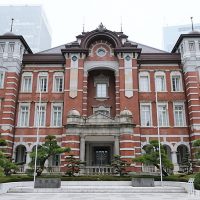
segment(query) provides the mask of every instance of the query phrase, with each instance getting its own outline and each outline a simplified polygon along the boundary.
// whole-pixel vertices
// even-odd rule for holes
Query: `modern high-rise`
[[[192,26],[191,24],[187,24],[185,25],[171,26],[167,26],[163,28],[163,49],[168,52],[171,52],[176,42],[181,34],[186,34],[192,31]],[[196,23],[198,24],[194,24],[194,30],[199,31],[200,31],[200,23]]]
[[[38,52],[46,49],[51,48],[51,34],[50,27],[47,20],[46,16],[41,5],[30,5],[32,6],[24,5],[14,6],[10,5],[12,6],[0,6],[0,35],[4,34],[6,32],[10,31],[11,25],[11,21],[12,17],[14,19],[13,28],[13,33],[17,35],[23,35],[23,36],[33,52]]]

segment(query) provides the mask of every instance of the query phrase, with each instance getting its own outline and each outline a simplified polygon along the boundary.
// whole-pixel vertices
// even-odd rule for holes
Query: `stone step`
[[[184,193],[186,192],[184,188],[182,187],[172,187],[168,186],[160,187],[140,187],[122,186],[64,186],[60,188],[40,188],[34,189],[30,187],[17,187],[9,189],[8,193],[55,193]]]

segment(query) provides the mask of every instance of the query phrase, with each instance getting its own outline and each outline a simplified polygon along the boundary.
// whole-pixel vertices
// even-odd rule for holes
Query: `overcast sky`
[[[0,0],[0,4],[13,5],[19,4],[22,5],[40,4],[43,6],[52,30],[52,46],[57,46],[75,40],[75,36],[82,32],[83,22],[85,23],[85,31],[89,31],[97,28],[101,21],[106,27],[106,28],[115,31],[120,31],[121,18],[122,18],[123,28],[123,32],[128,35],[130,40],[162,49],[163,46],[162,31],[163,26],[171,25],[188,24],[190,23],[190,18],[192,15],[195,23],[200,23],[200,0]]]

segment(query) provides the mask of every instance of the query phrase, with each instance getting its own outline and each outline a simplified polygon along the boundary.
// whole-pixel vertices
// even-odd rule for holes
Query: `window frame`
[[[158,108],[157,113],[158,113],[157,116],[158,117],[157,122],[157,126],[162,127],[169,127],[169,116],[168,103],[166,102],[157,102],[157,110]],[[160,120],[159,113],[160,109],[159,111],[159,106],[166,106],[166,118],[167,120],[165,124],[164,124],[162,119],[162,124],[160,124],[160,122],[159,118]]]
[[[151,89],[150,80],[150,76],[149,72],[140,72],[139,77],[139,91],[142,92],[150,92],[151,91],[150,87]],[[141,80],[141,77],[147,77],[148,86],[148,90],[142,90],[141,87],[141,82],[142,84]]]
[[[173,108],[174,122],[174,127],[185,127],[186,125],[186,118],[185,115],[186,117],[185,112],[185,106],[184,102],[173,102]],[[176,112],[175,107],[178,106],[182,106],[182,120],[183,124],[181,125],[177,123],[175,112]]]
[[[54,127],[62,127],[63,112],[63,103],[52,103],[51,108],[51,126]],[[54,122],[54,107],[60,107],[61,108],[60,111],[61,114],[60,125],[55,125]],[[58,122],[55,123],[58,124]]]
[[[0,89],[3,89],[4,88],[5,80],[5,71],[0,71],[0,76],[1,77],[2,74],[2,76],[2,81],[1,81],[0,82]],[[1,78],[0,79],[1,80],[1,79]]]
[[[140,121],[141,127],[152,127],[152,107],[151,103],[142,103],[144,102],[140,103]],[[146,120],[144,125],[142,122],[142,107],[144,106],[149,106],[149,113],[150,119],[149,126],[145,125],[146,124]]]
[[[173,71],[175,72],[171,72],[170,76],[171,82],[171,92],[183,92],[183,88],[182,77],[181,73],[177,71]],[[173,77],[175,77],[175,76],[179,77],[179,88],[181,89],[177,90],[173,90]]]
[[[33,74],[30,72],[31,73],[27,72],[29,73],[26,72],[24,73],[23,73],[22,77],[21,88],[21,92],[26,93],[31,93],[32,92],[33,80]],[[24,84],[24,78],[26,77],[30,77],[31,81],[30,82],[30,91],[24,91],[24,87],[25,89]]]
[[[64,90],[64,74],[62,73],[54,73],[53,78],[53,90],[51,90],[55,93],[62,93]],[[62,78],[62,91],[57,91],[56,88],[56,79],[57,77]]]
[[[5,52],[6,42],[0,42],[0,54],[3,54]]]
[[[195,41],[188,41],[188,48],[190,52],[195,52]],[[191,47],[191,45],[192,45],[192,46]]]
[[[13,54],[15,50],[15,42],[9,42],[8,47],[8,52],[9,54]]]
[[[38,74],[37,81],[37,93],[41,93],[39,92],[44,93],[48,93],[48,73],[46,72],[41,72]],[[40,78],[42,77],[46,77],[46,91],[41,91],[40,88]]]
[[[166,76],[165,72],[161,71],[156,71],[158,72],[155,72],[154,80],[155,84],[155,91],[158,92],[167,92]],[[163,77],[164,89],[162,90],[158,90],[157,86],[160,84],[157,84],[157,78],[159,77]]]
[[[30,121],[30,103],[21,103],[19,104],[18,119],[18,126],[21,127],[29,127]],[[27,119],[27,126],[25,123],[23,126],[22,121],[22,108],[23,106],[26,107],[24,106],[28,107],[27,114],[28,112]]]
[[[46,116],[47,118],[46,114],[47,115],[46,111],[47,103],[41,103],[41,107],[44,107],[44,125],[40,125],[40,126],[36,123],[38,123],[37,120],[38,119],[40,118],[36,116],[38,116],[37,113],[37,107],[39,107],[40,103],[36,103],[35,105],[35,109],[34,122],[35,127],[39,127],[37,126],[42,127],[46,127]]]
[[[107,83],[100,82],[102,83],[96,83],[96,98],[108,98],[108,87]],[[97,87],[101,85],[102,87],[104,84],[105,88],[105,96],[102,95],[102,91],[103,91],[101,86],[101,92],[100,90],[101,94],[99,97],[98,93],[99,95],[99,89],[98,91],[99,87]]]

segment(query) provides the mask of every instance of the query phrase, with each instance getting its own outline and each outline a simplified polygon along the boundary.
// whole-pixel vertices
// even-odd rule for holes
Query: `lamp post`
[[[162,171],[162,163],[161,152],[161,148],[160,133],[159,119],[158,106],[158,99],[157,88],[155,88],[156,90],[156,106],[157,120],[157,130],[158,140],[159,150],[159,154],[160,168],[160,174],[161,182],[161,186],[163,186],[163,182]]]
[[[36,147],[35,152],[36,150],[35,154],[34,169],[34,175],[33,188],[35,187],[36,175],[37,162],[38,152],[39,138],[39,134],[41,122],[41,87],[39,87],[40,92],[39,94],[39,98],[38,113],[38,119],[36,119],[37,124],[36,139]]]

